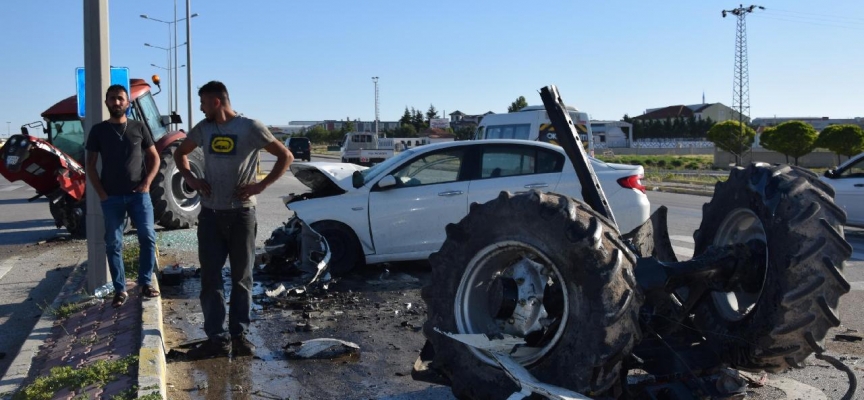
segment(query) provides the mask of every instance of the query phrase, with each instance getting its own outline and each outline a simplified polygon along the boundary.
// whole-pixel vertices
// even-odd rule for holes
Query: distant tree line
[[[631,118],[626,113],[621,120],[633,124],[633,139],[640,139],[681,138],[703,139],[707,137],[708,132],[715,123],[710,117],[705,119],[698,119],[692,116],[687,118],[680,117],[676,118],[667,118],[664,120],[644,120]]]

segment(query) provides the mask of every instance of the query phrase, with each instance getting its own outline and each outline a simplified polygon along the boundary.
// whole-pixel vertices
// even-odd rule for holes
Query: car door
[[[502,191],[508,191],[512,193],[519,193],[536,189],[542,192],[554,191],[561,177],[561,173],[565,158],[559,152],[528,144],[495,144],[497,145],[477,146],[481,149],[479,174],[470,181],[468,203],[484,203],[495,198]]]
[[[847,223],[855,225],[864,225],[864,157],[861,160],[845,167],[830,178],[821,178],[827,180],[833,187],[835,191],[835,203],[846,211],[847,215]]]
[[[410,159],[389,174],[396,178],[397,185],[385,188],[376,187],[370,192],[369,201],[370,228],[376,254],[406,254],[409,260],[412,254],[430,253],[438,250],[446,237],[444,228],[447,224],[458,222],[467,214],[468,200],[468,181],[463,179],[464,172],[465,150],[460,148],[447,148],[429,153],[424,153]]]

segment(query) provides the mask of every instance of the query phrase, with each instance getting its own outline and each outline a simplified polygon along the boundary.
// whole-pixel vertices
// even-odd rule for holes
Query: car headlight
[[[19,143],[20,146],[23,147],[27,146],[30,143],[27,140],[22,138]]]
[[[16,137],[14,137],[9,140],[10,145],[15,145],[16,143],[18,138]]]

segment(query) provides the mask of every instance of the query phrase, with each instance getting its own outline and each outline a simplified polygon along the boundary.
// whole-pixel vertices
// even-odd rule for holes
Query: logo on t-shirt
[[[231,155],[236,154],[236,145],[237,135],[214,135],[211,137],[210,150],[210,154]]]

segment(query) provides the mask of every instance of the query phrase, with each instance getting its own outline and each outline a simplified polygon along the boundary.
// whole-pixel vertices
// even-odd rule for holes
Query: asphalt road
[[[3,374],[41,312],[39,305],[50,304],[62,285],[72,266],[86,256],[86,247],[83,241],[69,241],[64,231],[55,227],[44,199],[27,202],[35,193],[21,182],[11,183],[0,178],[0,290],[0,357],[0,374]],[[839,311],[843,322],[840,330],[830,333],[826,342],[829,350],[844,357],[847,365],[855,364],[864,354],[859,346],[851,346],[833,341],[834,333],[848,332],[861,336],[864,331],[864,314],[857,307],[864,299],[864,239],[857,235],[849,235],[848,239],[855,251],[844,272],[848,280],[852,283],[853,291],[844,297]],[[708,197],[652,192],[648,194],[653,208],[665,204],[669,209],[670,233],[676,253],[685,257],[693,252],[692,233],[700,224],[702,204],[708,201]],[[283,206],[280,196],[306,190],[297,180],[286,175],[259,196],[258,217],[259,222],[258,243],[261,244],[274,228],[286,221],[290,212]],[[830,398],[840,398],[846,387],[845,375],[812,358],[807,363],[811,367],[770,378],[779,381],[791,379],[819,388]],[[188,246],[186,250],[194,252],[194,230],[160,233],[164,239],[179,247]],[[261,168],[266,171],[272,166],[273,158],[265,154]],[[864,379],[861,367],[853,367],[859,381]],[[332,159],[318,159],[313,156],[313,160],[327,161]],[[769,395],[761,398],[777,398]]]

